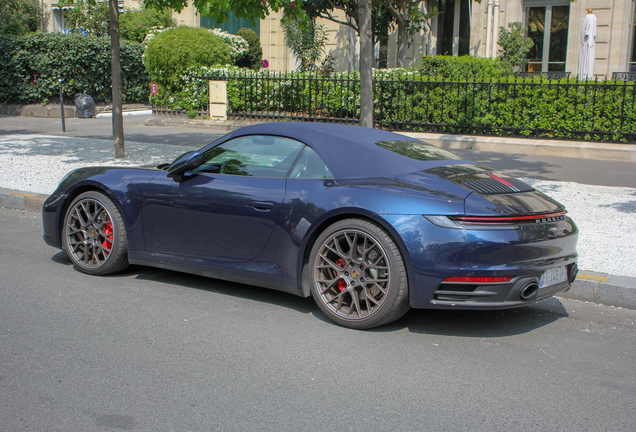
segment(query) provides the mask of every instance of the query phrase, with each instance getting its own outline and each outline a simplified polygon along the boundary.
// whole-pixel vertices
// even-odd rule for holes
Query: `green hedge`
[[[63,92],[65,97],[72,98],[75,94],[82,93],[90,95],[97,101],[110,101],[112,96],[111,85],[111,57],[110,38],[57,33],[42,34],[38,33],[22,37],[0,36],[0,102],[35,103],[59,97],[59,79],[63,79]],[[125,102],[144,101],[148,99],[150,78],[146,71],[142,61],[143,49],[141,44],[121,40],[120,48],[121,58],[122,98]],[[40,75],[37,85],[32,84],[32,75],[35,71]]]
[[[181,71],[190,67],[203,66],[219,66],[231,63],[230,48],[221,37],[204,28],[193,28],[184,26],[168,29],[158,34],[149,42],[145,55],[145,61],[146,67],[153,79],[166,86],[171,84],[177,80]]]
[[[386,127],[400,129],[404,123],[409,123],[406,129],[450,133],[534,136],[549,138],[625,141],[625,137],[618,133],[636,133],[635,83],[589,82],[576,80],[546,81],[539,77],[522,79],[511,77],[497,79],[487,78],[472,80],[460,79],[454,80],[431,77],[409,69],[374,70],[374,117]],[[360,118],[359,73],[336,73],[329,80],[311,72],[269,75],[266,71],[253,72],[234,68],[211,69],[205,68],[191,68],[181,79],[178,91],[161,93],[154,101],[159,107],[180,110],[207,110],[207,82],[197,77],[204,76],[228,79],[229,113],[252,113],[297,116],[308,115],[329,118]],[[585,135],[575,134],[576,130],[594,132]]]
[[[429,76],[434,76],[438,78],[455,79],[476,79],[488,77],[489,78],[502,78],[513,75],[514,71],[512,65],[503,61],[499,58],[485,58],[469,56],[463,56],[459,57],[438,55],[440,56],[423,57],[420,62],[418,71],[422,74]]]

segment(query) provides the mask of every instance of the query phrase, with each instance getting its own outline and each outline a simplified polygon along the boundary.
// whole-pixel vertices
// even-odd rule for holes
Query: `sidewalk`
[[[559,297],[636,310],[636,278],[609,275],[591,272],[580,272],[571,289],[567,292],[560,294]],[[48,195],[30,193],[0,188],[0,207],[12,208],[22,210],[41,212],[42,206]]]
[[[468,149],[491,152],[554,156],[587,159],[629,162],[636,162],[636,144],[607,143],[586,141],[541,140],[526,138],[516,138],[485,136],[470,136],[430,133],[394,131],[402,134],[416,138],[445,149]],[[260,122],[243,120],[238,121],[230,120],[225,121],[199,120],[161,116],[155,116],[146,120],[146,126],[156,126],[179,127],[203,129],[212,129],[220,131],[229,132],[239,127]]]

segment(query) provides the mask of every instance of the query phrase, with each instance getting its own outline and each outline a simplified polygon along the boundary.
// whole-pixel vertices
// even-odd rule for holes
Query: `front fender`
[[[143,200],[143,193],[148,183],[159,171],[152,169],[122,168],[104,167],[92,167],[72,171],[60,184],[55,192],[48,197],[43,206],[42,213],[45,243],[58,248],[62,247],[61,237],[63,230],[63,221],[67,210],[72,201],[83,192],[94,190],[104,193],[114,204],[118,208],[123,220],[127,234],[129,250],[145,250],[145,246],[141,216],[141,208]]]

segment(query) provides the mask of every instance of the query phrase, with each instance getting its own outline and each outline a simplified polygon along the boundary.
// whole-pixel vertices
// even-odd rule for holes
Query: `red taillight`
[[[500,223],[519,222],[535,220],[536,221],[541,221],[545,220],[546,222],[555,221],[564,216],[568,212],[566,211],[552,213],[532,215],[516,216],[455,216],[451,218],[457,221],[479,223]]]
[[[514,276],[493,276],[491,277],[453,277],[447,278],[442,282],[449,283],[495,283],[508,282],[512,280]]]

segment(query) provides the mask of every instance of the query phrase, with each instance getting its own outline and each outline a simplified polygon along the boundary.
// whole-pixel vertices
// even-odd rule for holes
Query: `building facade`
[[[44,18],[42,24],[42,32],[62,32],[65,30],[64,19],[64,11],[75,6],[58,6],[58,0],[40,0],[44,14]],[[178,25],[199,26],[200,18],[193,7],[188,7],[180,13],[173,13],[173,17]],[[119,9],[122,10],[129,8],[134,9],[141,9],[143,6],[143,0],[118,0]],[[103,0],[107,2],[108,0]]]
[[[597,18],[595,74],[599,79],[610,78],[614,72],[636,71],[636,0],[526,0],[482,0],[480,4],[471,0],[425,0],[420,5],[425,12],[438,8],[439,15],[432,18],[426,31],[415,35],[407,50],[406,66],[416,66],[422,57],[440,55],[494,57],[498,55],[498,35],[500,26],[506,28],[510,22],[522,22],[535,44],[529,54],[527,70],[540,72],[553,71],[566,71],[577,76],[581,36],[581,24],[589,9]],[[273,13],[254,25],[246,20],[231,19],[219,27],[234,34],[243,25],[255,29],[260,36],[264,59],[268,59],[270,70],[285,72],[294,70],[299,66],[285,44],[280,13]],[[336,57],[336,70],[346,71],[356,69],[359,61],[359,42],[356,34],[350,27],[319,19],[330,38],[325,49]],[[64,10],[58,7],[56,0],[41,0],[45,11],[43,31],[64,31]],[[195,9],[191,6],[173,15],[177,25],[217,27],[213,21],[197,15]],[[397,64],[397,34],[390,34],[388,65],[394,68]],[[119,0],[120,8],[141,8],[143,0]]]

